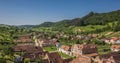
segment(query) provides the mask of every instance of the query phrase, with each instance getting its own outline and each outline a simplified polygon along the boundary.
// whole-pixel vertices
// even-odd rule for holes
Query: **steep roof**
[[[72,48],[77,47],[81,50],[84,49],[89,49],[96,48],[98,47],[94,44],[81,44],[83,45],[78,44],[74,44],[72,47]]]
[[[49,53],[47,54],[48,58],[49,61],[55,63],[63,63],[63,61],[61,57],[58,52],[51,52],[53,53]]]
[[[16,43],[19,42],[33,42],[32,37],[31,35],[20,35],[22,36],[18,36],[12,41]]]
[[[120,49],[120,45],[112,45],[111,48],[116,49]]]
[[[41,47],[30,45],[23,45],[19,46],[13,46],[12,48],[15,52],[19,52],[24,51],[28,53],[32,53],[43,52],[43,49]]]
[[[48,59],[45,59],[40,62],[41,63],[49,63]]]
[[[62,45],[61,48],[67,51],[69,51],[71,48],[71,46],[68,46]]]
[[[70,58],[66,58],[68,59],[63,59],[63,63],[69,63],[74,59]]]
[[[34,43],[32,39],[14,39],[16,40],[13,40],[13,42],[18,43],[24,42],[23,43],[29,42],[33,42]]]
[[[91,58],[90,57],[80,56],[78,57],[69,63],[92,63],[91,60]]]
[[[105,54],[100,56],[100,58],[104,60],[105,59],[107,59],[107,60],[104,61],[108,61],[108,59],[110,59],[112,59],[109,61],[113,61],[112,60],[116,62],[116,63],[120,63],[120,54],[116,52],[112,52],[112,53]]]

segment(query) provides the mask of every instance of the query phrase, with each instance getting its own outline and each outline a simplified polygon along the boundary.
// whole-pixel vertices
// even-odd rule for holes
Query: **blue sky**
[[[100,12],[108,12],[116,10],[120,10],[120,0],[0,0],[0,24],[6,24],[17,25],[34,24],[39,24],[47,21],[51,21],[54,22],[66,19],[70,19],[77,18],[81,17],[85,15],[91,11],[102,13]]]

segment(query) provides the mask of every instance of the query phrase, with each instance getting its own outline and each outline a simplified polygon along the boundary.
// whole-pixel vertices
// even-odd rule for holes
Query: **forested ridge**
[[[50,27],[54,26],[52,27],[57,26],[59,27],[60,26],[64,27],[69,26],[79,26],[92,25],[104,25],[110,22],[120,21],[120,10],[116,10],[118,11],[114,11],[105,13],[99,13],[91,12],[87,14],[87,15],[80,18],[76,18],[71,20],[64,20],[57,22],[45,22],[37,26],[40,27],[38,26],[43,27]]]

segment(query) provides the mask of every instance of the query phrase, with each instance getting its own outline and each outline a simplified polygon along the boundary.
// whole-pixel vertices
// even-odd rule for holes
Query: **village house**
[[[113,38],[107,38],[103,39],[104,42],[108,44],[120,44],[120,38],[116,37],[111,37]]]
[[[120,45],[112,45],[111,47],[111,51],[116,52],[120,51]]]
[[[15,37],[14,38],[13,42],[17,44],[18,45],[34,45],[34,41],[32,40],[32,36],[28,35],[24,35]]]
[[[111,43],[109,38],[105,38],[100,41],[103,41],[108,44],[112,44]]]
[[[78,55],[80,56],[76,57],[77,58],[73,60],[69,63],[94,63],[90,60],[92,59],[89,57]]]
[[[35,41],[35,45],[38,46],[42,47],[47,46],[55,46],[55,42],[59,41],[58,40],[54,38],[53,39],[41,38],[40,39],[36,39]]]
[[[25,52],[30,53],[39,52],[43,52],[43,49],[40,47],[39,47],[32,45],[18,45],[20,46],[16,45],[18,46],[13,46],[12,48],[14,52]]]
[[[59,51],[61,51],[63,53],[70,55],[71,53],[71,46],[62,45],[61,47],[60,45]]]
[[[89,54],[94,54],[94,52],[97,56],[98,51],[97,46],[94,44],[81,44],[83,45],[78,44],[74,44],[73,46],[72,44],[71,51],[73,56],[76,56]]]
[[[100,56],[97,58],[98,62],[96,63],[120,63],[120,54],[116,52],[112,52],[112,53],[105,54]],[[98,60],[98,58],[99,58],[99,59]]]
[[[63,63],[63,61],[61,57],[58,52],[54,52],[46,54],[46,59],[43,60],[39,63]]]
[[[35,46],[31,45],[23,45],[21,46],[16,46],[12,47],[13,51],[16,52],[20,52],[22,54],[24,52],[26,54],[22,55],[20,55],[24,58],[30,58],[31,61],[35,61],[36,58],[44,58],[45,56],[48,52],[46,51],[42,51],[44,50],[40,47]]]
[[[71,35],[70,34],[69,39],[74,40],[78,39],[77,38],[75,35]]]
[[[42,51],[44,52],[36,52],[30,53],[26,53],[21,57],[25,58],[29,58],[31,59],[29,60],[34,62],[36,60],[34,59],[41,58],[39,59],[44,58],[45,58],[45,55],[49,52],[45,51]]]
[[[72,58],[62,59],[58,52],[53,52],[51,53],[47,53],[45,59],[44,59],[39,63],[68,63],[72,61],[73,59]]]
[[[79,39],[85,39],[85,36],[81,35],[77,35],[76,38]]]
[[[120,44],[120,38],[116,37],[112,37],[110,41],[112,44]]]
[[[66,58],[68,59],[63,59],[63,63],[69,63],[74,59],[72,58]]]

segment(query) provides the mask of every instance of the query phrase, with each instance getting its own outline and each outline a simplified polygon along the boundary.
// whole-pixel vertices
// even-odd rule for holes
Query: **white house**
[[[120,51],[120,45],[112,45],[111,47],[111,51],[116,52]]]
[[[70,55],[71,53],[71,46],[67,46],[63,45],[59,48],[59,52],[60,51],[63,53]]]

